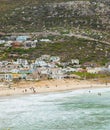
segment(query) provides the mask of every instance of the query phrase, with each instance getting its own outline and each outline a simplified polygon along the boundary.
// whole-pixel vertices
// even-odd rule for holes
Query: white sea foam
[[[12,97],[8,99],[8,97],[4,99],[0,99],[0,130],[9,128],[12,130],[17,130],[21,129],[26,130],[54,130],[58,129],[69,130],[75,129],[78,130],[90,130],[95,128],[95,130],[108,130],[110,127],[109,122],[110,116],[110,99],[109,95],[110,91],[110,88],[102,88],[100,89],[87,89],[79,90],[64,92],[53,93],[45,94],[29,95],[17,97]],[[100,93],[98,92],[102,93],[102,96],[98,96],[97,93]],[[91,93],[88,92],[91,91]]]

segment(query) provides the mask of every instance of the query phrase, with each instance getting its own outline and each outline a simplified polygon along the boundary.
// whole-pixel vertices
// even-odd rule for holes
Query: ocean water
[[[65,92],[46,94],[27,95],[23,96],[10,97],[0,98],[0,130],[110,130],[110,88],[107,88],[103,89],[95,89],[88,91],[90,90],[81,90]],[[102,93],[100,94],[97,93]]]

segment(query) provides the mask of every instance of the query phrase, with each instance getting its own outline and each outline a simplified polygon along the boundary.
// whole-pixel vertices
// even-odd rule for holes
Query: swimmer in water
[[[101,96],[101,93],[98,93],[99,96]]]

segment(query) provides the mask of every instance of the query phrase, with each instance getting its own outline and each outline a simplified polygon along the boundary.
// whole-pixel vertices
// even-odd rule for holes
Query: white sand
[[[109,82],[106,86],[106,84],[104,84],[97,82],[93,82],[85,80],[79,80],[73,79],[69,80],[65,79],[67,80],[48,80],[36,82],[26,81],[28,82],[24,81],[26,82],[23,81],[19,83],[15,84],[13,84],[11,88],[6,88],[5,86],[1,87],[0,88],[0,96],[8,96],[13,95],[30,94],[44,93],[47,92],[54,92],[73,90],[79,89],[94,88],[103,88],[110,87],[110,83]]]

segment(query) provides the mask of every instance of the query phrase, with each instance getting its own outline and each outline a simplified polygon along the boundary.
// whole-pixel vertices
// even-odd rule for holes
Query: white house
[[[50,59],[50,55],[43,55],[42,54],[41,59],[44,60],[48,61]]]
[[[12,81],[13,79],[13,78],[12,74],[0,74],[0,80],[1,80],[5,81],[3,80],[8,81]]]
[[[35,48],[36,47],[36,43],[33,41],[25,41],[23,45],[24,45],[25,48]]]
[[[8,81],[12,81],[13,79],[13,78],[12,74],[5,74],[5,80]]]
[[[7,61],[1,61],[0,64],[1,66],[5,66],[8,65],[9,62]]]
[[[79,65],[79,59],[73,59],[72,58],[71,63],[75,65]]]
[[[87,69],[88,74],[89,73],[94,73],[92,74],[98,73],[104,70],[104,68],[100,67],[93,68],[89,67]]]
[[[17,59],[16,63],[21,65],[25,65],[23,66],[28,65],[28,61],[25,59]]]
[[[35,65],[41,67],[45,67],[49,65],[45,62],[46,61],[41,60],[36,60],[35,63]]]
[[[59,62],[60,61],[60,57],[56,56],[51,56],[50,59],[51,62]]]
[[[0,40],[0,44],[4,44],[6,41],[4,40]]]
[[[31,36],[17,36],[16,39],[16,41],[21,42],[23,42],[31,38],[29,37]]]
[[[19,69],[13,69],[9,72],[14,73],[19,73]]]
[[[47,71],[49,72],[49,76],[53,79],[60,79],[64,78],[64,74],[61,68],[51,68]]]
[[[51,42],[51,40],[47,39],[40,39],[40,42]]]
[[[78,70],[75,68],[68,67],[63,69],[62,68],[63,72],[67,73],[68,72],[76,72]]]
[[[13,42],[14,41],[6,41],[6,44],[3,45],[6,47],[11,47]]]
[[[37,39],[32,42],[37,43],[38,43],[38,40]]]
[[[41,69],[41,74],[49,74],[49,69],[48,69],[44,67]]]

